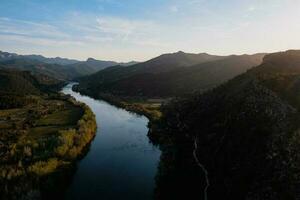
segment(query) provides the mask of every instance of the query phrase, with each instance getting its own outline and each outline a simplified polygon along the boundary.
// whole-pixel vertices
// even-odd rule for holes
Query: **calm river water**
[[[63,93],[72,95],[77,100],[86,104],[92,109],[96,116],[98,128],[96,136],[87,155],[78,163],[78,167],[71,184],[66,194],[66,199],[102,199],[106,200],[117,199],[142,199],[144,200],[153,198],[153,192],[155,185],[155,177],[159,161],[160,154],[160,150],[151,144],[147,136],[148,129],[147,126],[148,120],[146,117],[137,115],[118,108],[104,101],[94,99],[90,97],[84,96],[71,90],[72,84],[68,84],[63,90]]]

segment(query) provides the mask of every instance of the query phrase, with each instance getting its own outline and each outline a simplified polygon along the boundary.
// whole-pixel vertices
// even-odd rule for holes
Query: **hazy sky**
[[[290,49],[300,49],[300,0],[0,0],[0,50],[25,54],[41,54],[52,57],[57,56],[80,59],[91,57],[108,60],[124,61],[135,60],[142,61],[166,52],[184,51],[197,53],[204,52],[220,55],[264,52],[271,52]]]

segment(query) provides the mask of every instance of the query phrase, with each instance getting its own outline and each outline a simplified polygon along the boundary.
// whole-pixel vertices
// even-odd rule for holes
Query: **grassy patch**
[[[42,137],[48,137],[52,135],[57,134],[59,130],[63,129],[67,129],[73,127],[71,126],[41,126],[39,127],[35,127],[30,129],[27,138],[30,139],[40,139]]]
[[[63,125],[72,125],[76,124],[78,120],[82,115],[83,113],[81,108],[73,106],[74,107],[69,106],[70,109],[59,111],[57,111],[44,117],[37,121],[36,127],[37,126],[44,126]]]

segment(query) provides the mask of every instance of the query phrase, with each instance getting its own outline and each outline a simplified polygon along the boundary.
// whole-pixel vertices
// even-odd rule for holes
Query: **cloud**
[[[170,7],[170,11],[174,13],[177,13],[179,9],[178,8],[176,5],[174,5]]]
[[[48,49],[56,49],[57,51],[52,50],[52,55],[61,52],[71,55],[84,56],[102,55],[106,55],[105,60],[118,57],[122,59],[144,59],[165,52],[181,50],[194,52],[205,51],[210,51],[217,54],[236,53],[241,49],[248,49],[257,50],[256,46],[260,45],[260,49],[264,51],[269,47],[291,43],[295,45],[298,40],[296,36],[300,31],[297,21],[299,15],[300,1],[288,0],[284,2],[279,0],[253,1],[248,0],[237,5],[236,0],[229,0],[225,3],[215,0],[172,0],[160,5],[140,7],[125,4],[111,11],[95,12],[69,10],[56,20],[48,21],[30,21],[7,18],[0,18],[0,47],[17,47],[22,44],[30,49],[39,49],[44,48],[46,53]],[[117,0],[98,0],[98,4],[108,10],[110,4],[121,2]],[[271,33],[269,37],[265,37],[265,33]],[[130,12],[124,9],[130,8]]]
[[[139,39],[142,40],[146,40],[150,38],[150,39],[156,36],[158,36],[158,32],[157,31],[161,28],[157,24],[151,21],[145,20],[133,20],[115,17],[112,17],[102,16],[97,18],[97,27],[100,32],[100,33],[114,37],[117,40],[125,41],[129,42],[134,41]]]
[[[79,46],[83,45],[83,43],[79,41],[63,40],[51,39],[41,38],[37,38],[20,35],[16,35],[0,34],[0,40],[2,41],[9,42],[13,42],[26,44],[33,45],[45,46],[54,47],[65,47],[66,45],[71,46]]]
[[[247,11],[252,12],[257,10],[258,8],[257,7],[252,5],[253,6],[249,6],[247,9]]]
[[[70,46],[79,47],[79,46],[92,49],[98,46],[120,48],[121,45],[140,47],[159,47],[166,46],[161,40],[159,31],[162,27],[156,23],[149,20],[129,19],[117,17],[92,15],[86,15],[78,12],[74,12],[66,15],[64,19],[51,23],[20,20],[5,18],[0,18],[0,45],[10,43],[14,46],[18,44],[24,44],[32,47],[35,46],[61,47]]]
[[[48,38],[62,38],[64,39],[69,37],[69,35],[64,32],[61,31],[56,27],[46,23],[40,23],[29,21],[22,20],[18,20],[6,18],[0,18],[0,32],[10,34],[15,34],[29,36],[36,37],[36,36]]]

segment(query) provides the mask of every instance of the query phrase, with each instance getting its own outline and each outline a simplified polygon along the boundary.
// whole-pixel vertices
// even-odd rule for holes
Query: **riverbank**
[[[157,168],[161,154],[161,151],[149,141],[147,135],[149,128],[147,125],[149,121],[147,117],[130,112],[120,108],[106,101],[94,98],[72,91],[70,86],[64,89],[64,93],[71,95],[79,101],[83,102],[89,106],[95,114],[97,123],[101,123],[101,127],[97,131],[97,133],[89,152],[80,162],[77,169],[70,186],[66,194],[66,199],[74,200],[87,199],[96,199],[100,197],[104,199],[142,199],[149,200],[153,199],[153,193],[155,186],[155,177],[157,173]]]
[[[13,199],[26,198],[39,199],[45,195],[43,190],[49,191],[48,185],[63,179],[62,174],[69,174],[71,169],[77,160],[85,153],[87,148],[94,137],[96,132],[96,126],[95,117],[89,107],[82,103],[78,102],[73,98],[64,94],[52,93],[51,95],[37,96],[30,96],[36,100],[25,106],[14,109],[0,110],[0,118],[6,121],[0,129],[1,135],[1,150],[2,154],[0,172],[1,198],[6,199]],[[34,197],[31,197],[32,193],[34,193]]]
[[[101,99],[110,103],[111,104],[124,109],[131,112],[146,116],[150,121],[158,121],[161,116],[160,106],[164,101],[165,103],[165,99],[162,99],[154,101],[144,99],[120,97],[106,93],[99,93],[96,95],[88,91],[78,89],[78,85],[74,85],[72,88],[74,92],[75,91],[85,95],[90,96],[96,99]]]
[[[94,93],[86,91],[79,91],[76,85],[72,87],[75,91],[94,98],[104,100],[116,106],[135,113],[146,116],[149,120],[148,124],[149,130],[147,135],[152,144],[158,146],[162,153],[159,164],[157,173],[155,178],[156,184],[154,195],[154,199],[169,199],[188,198],[199,197],[200,199],[204,196],[201,192],[205,186],[205,175],[197,165],[193,153],[193,140],[185,137],[178,137],[167,131],[165,129],[161,121],[162,114],[161,109],[161,105],[166,101],[160,101],[159,106],[157,102],[151,103],[156,105],[154,108],[144,99],[124,98],[118,97],[108,94],[101,94],[95,95]]]

